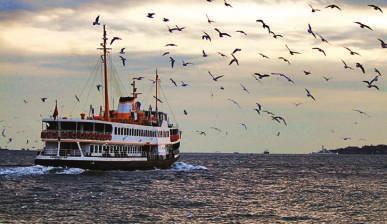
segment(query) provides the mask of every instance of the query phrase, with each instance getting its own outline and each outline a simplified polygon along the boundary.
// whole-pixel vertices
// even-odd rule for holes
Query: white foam
[[[84,170],[79,168],[66,168],[68,169],[63,169],[62,171],[55,173],[58,174],[70,174],[68,175],[74,174],[72,175],[76,174],[80,174],[84,172]]]
[[[172,165],[171,170],[178,171],[187,171],[204,170],[208,170],[207,167],[199,165],[194,165],[182,162],[177,162]]]
[[[18,176],[35,175],[54,174],[79,174],[83,172],[84,172],[84,170],[75,168],[64,168],[52,167],[48,167],[37,165],[33,166],[19,167],[6,167],[0,168],[0,176]]]

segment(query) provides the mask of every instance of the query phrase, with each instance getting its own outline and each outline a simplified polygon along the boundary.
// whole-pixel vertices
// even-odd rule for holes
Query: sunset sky
[[[233,7],[226,7],[221,0],[210,2],[203,0],[138,1],[112,0],[86,1],[0,0],[0,127],[5,130],[6,137],[0,137],[0,147],[19,148],[43,147],[40,141],[41,118],[50,116],[57,98],[61,116],[78,117],[81,112],[87,112],[91,103],[97,108],[103,103],[102,96],[95,86],[101,82],[100,53],[97,49],[102,38],[102,26],[93,26],[92,22],[99,14],[101,24],[106,24],[109,38],[116,36],[123,38],[113,44],[111,56],[112,100],[116,106],[120,94],[127,96],[130,90],[129,81],[136,76],[146,76],[138,84],[142,102],[146,108],[152,102],[153,79],[156,67],[162,80],[161,85],[178,124],[183,131],[182,152],[249,152],[260,153],[267,149],[275,153],[306,153],[319,150],[323,144],[329,149],[351,145],[387,144],[387,62],[387,49],[381,48],[379,38],[387,42],[387,1],[269,0],[263,1],[241,0],[228,1]],[[258,115],[254,110],[257,101],[263,108],[285,118],[288,125],[278,124],[267,114]],[[252,73],[268,74],[273,73],[286,73],[295,83],[291,83],[282,78],[273,76],[258,81],[253,78]],[[382,74],[375,83],[380,89],[369,88],[361,81],[374,79],[376,67]],[[274,32],[284,36],[275,40],[256,19],[262,19]],[[236,55],[241,65],[228,65],[231,59],[231,52],[236,48],[242,48]],[[127,65],[123,68],[119,55],[120,48],[126,48]],[[325,43],[307,32],[310,23],[314,32],[323,36],[329,43]],[[174,87],[169,78],[188,83],[189,87]],[[173,26],[186,27],[182,32],[168,32],[167,26]],[[214,83],[208,72],[225,76]],[[220,38],[214,28],[228,33],[232,36]],[[203,31],[211,35],[212,41],[202,40]],[[176,59],[175,68],[170,68],[169,55]],[[361,29],[357,21],[370,26],[373,30]],[[165,112],[172,114],[167,103],[160,105]],[[316,100],[306,97],[305,88],[309,89]],[[357,62],[365,67],[365,75],[355,66]],[[384,13],[375,10],[367,4],[379,5]],[[290,55],[284,44],[301,55]],[[326,8],[330,4],[337,4],[342,10]],[[350,55],[344,46],[357,52],[361,55]],[[284,57],[291,61],[291,66],[277,58]],[[322,11],[312,13],[308,4]],[[182,60],[192,62],[194,65],[182,66]],[[345,62],[355,70],[345,69],[341,60]],[[317,51],[313,47],[323,48],[327,56]],[[146,18],[148,12],[156,13],[154,18]],[[234,105],[229,99],[238,101],[241,109]],[[199,135],[195,130],[206,131],[206,136]],[[206,14],[215,22],[211,24],[207,22]],[[229,58],[222,58],[217,52],[225,53]],[[175,43],[178,47],[165,47],[169,43]],[[266,54],[270,59],[262,58],[258,53]],[[369,116],[361,114],[353,110],[365,111]],[[45,103],[41,102],[40,97],[48,97]],[[76,100],[74,94],[80,96],[80,104]],[[209,55],[202,58],[202,49]],[[249,93],[242,90],[241,84],[248,89]],[[247,35],[235,32],[242,29]],[[216,131],[210,127],[220,128],[222,132]],[[304,75],[304,71],[311,71],[309,76]],[[162,18],[168,18],[170,22],[163,22]],[[166,51],[171,53],[166,56],[161,56]],[[332,79],[325,82],[324,76]],[[183,110],[187,110],[188,116],[184,115]],[[247,131],[241,124],[247,124]],[[14,140],[7,144],[9,138]]]

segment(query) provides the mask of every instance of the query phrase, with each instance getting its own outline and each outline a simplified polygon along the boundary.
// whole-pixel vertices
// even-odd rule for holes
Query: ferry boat
[[[167,114],[158,110],[158,102],[162,102],[158,97],[159,78],[156,70],[155,84],[156,88],[155,99],[155,111],[150,106],[148,110],[143,110],[140,103],[137,99],[138,95],[134,79],[132,83],[132,96],[120,97],[117,110],[109,110],[109,100],[107,60],[103,60],[104,92],[104,110],[97,115],[81,113],[79,118],[58,117],[58,108],[56,103],[53,115],[42,120],[41,138],[45,145],[34,160],[36,165],[70,167],[86,169],[109,170],[125,170],[164,169],[168,168],[180,158],[179,150],[181,138],[181,132],[176,124],[171,123]],[[108,54],[106,29],[104,24],[103,29],[103,40],[101,44],[103,52],[103,59],[106,59]]]

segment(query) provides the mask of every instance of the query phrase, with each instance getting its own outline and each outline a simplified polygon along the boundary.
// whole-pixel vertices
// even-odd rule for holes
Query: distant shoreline
[[[339,154],[379,154],[377,155],[383,154],[387,154],[387,145],[367,145],[365,146],[359,147],[353,146],[349,146],[344,148],[332,149],[328,151]]]

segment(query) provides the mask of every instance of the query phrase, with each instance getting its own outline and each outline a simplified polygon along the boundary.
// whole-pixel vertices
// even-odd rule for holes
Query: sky
[[[102,26],[93,26],[92,22],[99,14],[101,24],[106,24],[109,39],[116,36],[122,39],[113,43],[109,61],[111,100],[111,105],[116,107],[119,95],[129,95],[131,89],[129,83],[133,77],[144,76],[143,80],[137,83],[142,103],[147,108],[152,102],[154,86],[149,79],[153,79],[157,67],[160,78],[164,102],[161,107],[183,131],[181,152],[239,152],[260,153],[266,150],[275,153],[307,153],[319,150],[322,145],[330,149],[341,147],[387,143],[387,86],[385,81],[387,50],[380,47],[379,38],[387,42],[387,1],[268,0],[264,1],[240,0],[227,1],[233,6],[227,8],[221,0],[154,1],[112,0],[82,1],[0,0],[0,126],[6,137],[0,136],[0,146],[14,149],[27,148],[41,148],[40,134],[42,117],[50,117],[57,99],[61,116],[78,117],[81,112],[88,112],[90,103],[97,108],[103,103],[103,96],[95,87],[102,81],[99,46],[102,35]],[[272,75],[261,80],[255,80],[253,73],[267,74],[284,73],[295,82],[290,84],[285,78]],[[372,80],[376,75],[376,67],[382,74],[375,83],[380,89],[367,88],[363,80]],[[274,32],[284,37],[273,38],[258,21],[263,20]],[[264,109],[284,118],[287,124],[277,123]],[[231,54],[236,47],[242,50],[234,54],[240,63],[229,65]],[[325,38],[327,43],[307,32],[310,23],[312,30]],[[121,48],[125,48],[126,66],[122,65],[119,52]],[[184,87],[172,85],[171,78],[179,84],[182,80],[190,86]],[[225,75],[216,82],[209,76],[208,71],[215,75]],[[183,31],[168,32],[168,27],[185,27]],[[353,22],[362,22],[373,29],[363,29]],[[232,36],[220,38],[214,28]],[[375,10],[367,4],[379,5],[384,13]],[[256,103],[263,105],[260,115],[255,111]],[[211,41],[201,39],[205,31],[211,36]],[[365,75],[354,65],[361,63],[365,69]],[[285,45],[301,54],[290,55]],[[326,8],[330,4],[337,4],[342,10]],[[348,47],[361,55],[352,55],[343,47]],[[174,68],[170,67],[169,56],[176,60]],[[316,100],[307,97],[305,89],[309,90]],[[146,18],[148,12],[156,13],[154,18]],[[355,69],[345,69],[342,60]],[[310,6],[322,10],[312,14]],[[325,56],[313,48],[318,47],[325,51]],[[283,57],[291,61],[290,65],[277,57]],[[182,67],[183,60],[194,64]],[[167,43],[175,43],[177,47],[166,47]],[[208,24],[206,15],[215,22]],[[231,100],[238,101],[240,108],[233,104]],[[196,131],[206,131],[206,136],[201,135]],[[224,53],[228,58],[221,57],[218,52]],[[80,102],[76,102],[75,95],[80,96]],[[202,49],[209,57],[202,57]],[[267,55],[269,59],[261,57],[259,53]],[[48,97],[44,104],[40,97]],[[168,18],[170,22],[162,22],[163,18]],[[310,71],[311,75],[305,75],[303,71]],[[353,110],[365,111],[365,115]],[[247,35],[235,31],[243,30]],[[165,52],[171,52],[165,56],[161,56]],[[248,92],[242,90],[244,85]],[[330,78],[327,82],[323,77]]]

